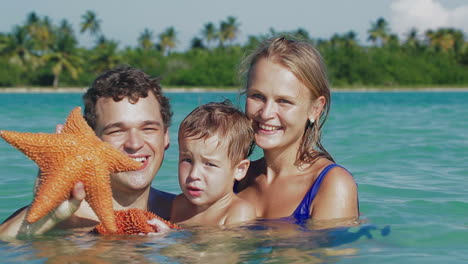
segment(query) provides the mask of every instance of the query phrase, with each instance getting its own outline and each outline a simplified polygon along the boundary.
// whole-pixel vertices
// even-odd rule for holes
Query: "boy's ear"
[[[245,176],[248,170],[250,164],[250,160],[246,159],[245,159],[243,160],[242,160],[236,165],[234,178],[238,181],[242,180]]]

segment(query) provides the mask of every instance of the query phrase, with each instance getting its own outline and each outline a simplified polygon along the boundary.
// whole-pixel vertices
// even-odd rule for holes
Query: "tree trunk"
[[[54,73],[53,87],[56,88],[58,87],[59,79],[59,75],[57,74],[56,76]]]

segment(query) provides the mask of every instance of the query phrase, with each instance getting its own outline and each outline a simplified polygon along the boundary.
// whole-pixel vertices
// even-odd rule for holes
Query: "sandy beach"
[[[468,92],[468,87],[387,87],[383,88],[367,87],[358,88],[331,88],[332,92],[377,92],[381,91],[385,92],[396,91],[418,91],[431,92],[429,91],[438,92]],[[0,87],[0,93],[84,93],[88,87],[62,87],[58,88],[48,87]],[[201,92],[236,92],[240,90],[237,88],[226,88],[204,87],[163,87],[165,92],[192,92],[196,93]]]
[[[45,87],[0,87],[0,93],[82,93],[86,92],[88,87],[63,87],[59,88]],[[164,92],[195,92],[193,93],[200,92],[236,92],[239,90],[235,88],[221,88],[199,87],[192,87],[188,88],[184,87],[163,87]]]

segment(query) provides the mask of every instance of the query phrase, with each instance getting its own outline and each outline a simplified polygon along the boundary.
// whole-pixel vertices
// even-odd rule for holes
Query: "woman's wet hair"
[[[267,59],[284,67],[293,73],[298,80],[311,92],[311,100],[314,100],[321,96],[325,97],[325,104],[318,120],[312,123],[309,120],[305,121],[303,138],[297,155],[296,164],[302,164],[306,163],[311,164],[321,157],[325,157],[333,161],[334,160],[321,144],[321,129],[327,118],[330,109],[331,99],[331,94],[324,61],[318,50],[309,41],[295,39],[287,36],[281,36],[265,40],[259,45],[260,46],[244,59],[241,65],[241,75],[243,86],[241,93],[245,94],[250,84],[251,75],[255,68],[256,63],[261,59]]]

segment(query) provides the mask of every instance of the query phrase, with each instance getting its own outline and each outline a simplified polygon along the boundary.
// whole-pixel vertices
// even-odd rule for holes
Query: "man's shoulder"
[[[160,190],[151,187],[150,192],[150,198],[151,200],[156,199],[156,201],[161,200],[168,200],[172,201],[176,196],[175,194]]]
[[[149,210],[159,216],[167,220],[169,219],[173,200],[176,196],[176,195],[168,192],[156,189],[152,187],[151,186],[148,204]]]

